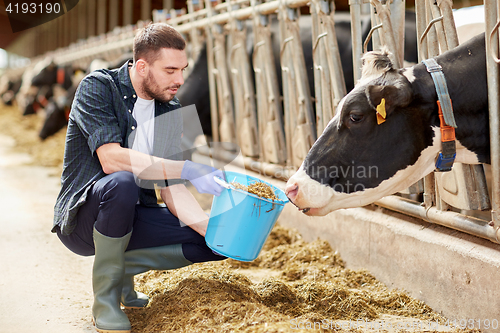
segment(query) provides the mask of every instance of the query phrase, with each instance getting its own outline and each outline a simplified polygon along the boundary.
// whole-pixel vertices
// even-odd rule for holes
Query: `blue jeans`
[[[85,204],[80,207],[77,216],[77,227],[69,236],[63,236],[58,230],[57,235],[65,246],[76,254],[86,256],[95,255],[93,236],[93,226],[101,233],[109,237],[122,237],[132,231],[131,238],[126,251],[174,244],[181,244],[185,258],[192,262],[205,262],[225,259],[225,257],[214,254],[206,244],[204,237],[187,226],[181,226],[180,220],[165,207],[147,207],[137,204],[139,189],[131,172],[121,171],[106,176],[95,183],[90,190]]]

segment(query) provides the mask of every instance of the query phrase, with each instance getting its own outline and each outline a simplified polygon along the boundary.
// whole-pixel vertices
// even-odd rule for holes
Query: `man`
[[[115,70],[98,70],[85,77],[78,88],[72,107],[67,132],[61,190],[56,203],[53,230],[67,248],[80,255],[95,255],[93,270],[94,305],[92,309],[95,326],[99,332],[130,332],[130,322],[120,307],[120,302],[126,307],[145,307],[148,302],[147,296],[134,291],[133,276],[152,269],[173,269],[199,262],[225,259],[210,250],[203,239],[209,219],[184,184],[188,179],[200,193],[220,194],[223,189],[212,180],[214,176],[222,177],[222,172],[209,166],[181,160],[182,118],[179,111],[180,106],[175,94],[184,81],[182,74],[188,63],[185,51],[185,41],[177,31],[167,24],[151,24],[137,32],[133,48],[134,60]],[[153,183],[160,184],[160,196],[167,205],[158,205]]]

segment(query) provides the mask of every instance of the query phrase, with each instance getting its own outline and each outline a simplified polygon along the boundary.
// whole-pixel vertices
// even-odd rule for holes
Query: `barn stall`
[[[204,162],[211,156],[233,168],[263,177],[282,188],[286,179],[298,168],[312,144],[334,114],[335,107],[346,92],[338,44],[335,35],[335,6],[333,2],[292,0],[261,3],[249,1],[213,4],[187,3],[187,14],[179,16],[177,12],[154,11],[154,21],[167,21],[184,34],[189,42],[190,58],[195,59],[203,43],[207,44],[211,114],[211,138],[213,142],[234,143],[214,152],[201,146],[192,157],[195,161]],[[491,167],[461,165],[454,168],[453,174],[432,174],[402,193],[381,199],[371,206],[335,212],[320,218],[308,218],[288,204],[280,221],[281,226],[296,228],[305,240],[312,241],[319,237],[336,249],[349,269],[367,269],[377,278],[390,287],[407,290],[409,295],[424,301],[449,319],[493,319],[498,317],[498,295],[489,285],[499,274],[498,243],[499,167],[498,100],[498,71],[495,52],[498,48],[495,2],[486,2],[485,7],[487,35],[492,162]],[[374,49],[384,44],[395,54],[400,67],[404,62],[404,2],[395,2],[390,5],[375,0],[368,6],[361,1],[351,1],[350,7],[354,80],[360,77],[361,58],[368,40],[361,40],[361,13],[369,8],[373,26],[369,33]],[[436,3],[415,1],[419,60],[434,56],[459,45],[449,1]],[[98,57],[111,60],[130,50],[135,27],[116,28],[107,35],[74,44],[51,54],[58,65],[71,64],[83,67]],[[312,46],[314,82],[308,82],[300,35],[299,17],[309,13],[312,21]],[[210,267],[219,274],[208,277],[195,272],[195,279],[218,281],[216,289],[228,281],[244,279],[234,273],[225,273],[225,269],[249,269],[237,262],[231,261],[221,267]],[[271,44],[269,26],[274,19],[279,21],[279,53],[281,73],[273,73]],[[258,296],[245,294],[242,300],[266,299],[264,284],[268,283],[270,295],[284,289],[278,281],[275,290],[272,282],[255,278],[254,282],[243,281],[241,285],[256,284],[252,290]],[[288,278],[294,271],[291,267],[278,272],[288,282],[292,281],[292,293],[302,291],[298,285],[317,269],[312,264],[316,260],[304,261],[308,268],[301,267],[300,279]],[[175,289],[188,272],[180,272],[180,277],[151,275],[151,279]],[[269,245],[257,262],[248,266],[260,269],[279,268],[265,262],[273,248]],[[253,54],[251,60],[245,49],[248,39],[248,25],[253,28]],[[307,292],[285,296],[283,304],[290,303],[289,297],[307,304]],[[281,314],[298,316],[308,314],[303,310],[290,310],[279,304]],[[149,292],[155,294],[161,287],[146,284]],[[364,318],[373,320],[385,312],[375,315],[367,312]],[[318,257],[330,257],[336,254],[328,252],[314,255]],[[325,273],[326,280],[335,281],[335,274]],[[349,292],[356,288],[354,282],[346,282]],[[353,309],[358,312],[361,300],[355,300]],[[315,319],[326,317],[329,311],[315,315]],[[357,284],[368,288],[370,284],[363,280]],[[301,252],[292,246],[284,252]],[[257,326],[269,320],[258,317]],[[310,95],[309,85],[314,85],[315,95]],[[234,144],[240,148],[235,155]],[[228,330],[242,328],[228,326]]]

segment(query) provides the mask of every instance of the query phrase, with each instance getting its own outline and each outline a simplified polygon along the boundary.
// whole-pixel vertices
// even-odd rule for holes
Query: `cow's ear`
[[[389,115],[395,108],[400,107],[404,107],[408,105],[411,101],[411,88],[407,86],[400,86],[388,85],[384,86],[376,85],[369,85],[366,89],[366,93],[368,98],[373,106],[376,107],[383,103],[384,105],[386,114]]]

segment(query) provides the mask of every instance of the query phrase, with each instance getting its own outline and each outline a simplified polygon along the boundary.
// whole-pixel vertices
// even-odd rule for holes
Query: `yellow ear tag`
[[[380,124],[386,121],[386,115],[385,100],[386,99],[382,98],[380,104],[376,106],[377,116],[377,124]]]

